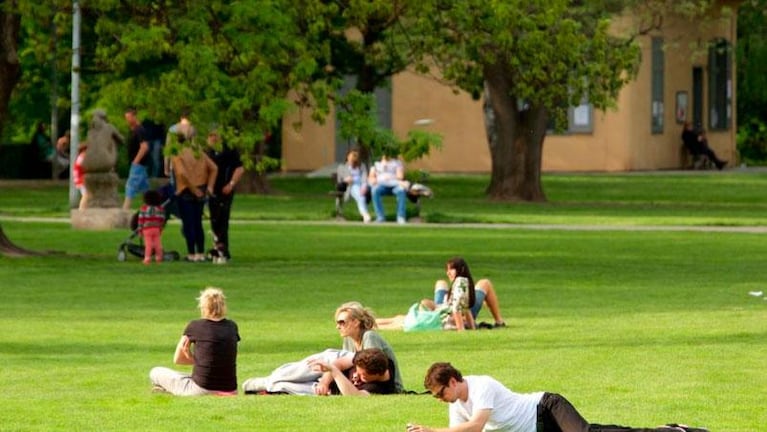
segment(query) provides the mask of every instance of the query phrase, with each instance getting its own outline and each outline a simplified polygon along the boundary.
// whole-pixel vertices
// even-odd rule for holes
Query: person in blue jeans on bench
[[[385,222],[385,215],[382,200],[383,195],[395,195],[397,203],[397,224],[406,224],[406,192],[409,186],[408,182],[404,180],[404,167],[402,163],[393,152],[389,151],[384,153],[380,161],[376,161],[369,174],[369,183],[371,187],[371,191],[374,209],[376,216],[375,222]]]

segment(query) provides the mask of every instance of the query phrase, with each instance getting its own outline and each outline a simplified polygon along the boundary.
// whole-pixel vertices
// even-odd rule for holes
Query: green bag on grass
[[[438,309],[434,311],[421,307],[420,303],[414,303],[409,309],[404,319],[403,328],[405,332],[425,331],[436,330],[441,330],[443,320],[446,310],[442,309]]]

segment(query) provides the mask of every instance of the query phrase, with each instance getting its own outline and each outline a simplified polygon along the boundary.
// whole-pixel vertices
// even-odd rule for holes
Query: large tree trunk
[[[377,78],[376,72],[374,67],[368,64],[361,64],[357,73],[357,78],[356,89],[362,93],[372,95],[375,99],[375,91],[380,82]],[[372,166],[373,161],[370,147],[370,143],[358,140],[356,146],[359,151],[359,155],[360,161],[364,163],[368,166]]]
[[[7,122],[9,105],[12,92],[20,77],[20,64],[17,50],[20,26],[20,16],[9,12],[4,3],[0,1],[0,138]],[[19,247],[9,240],[0,226],[0,254],[7,256],[23,256],[37,253]],[[9,8],[15,6],[15,0],[8,3]]]
[[[265,195],[271,193],[271,186],[265,171],[264,172],[252,171],[246,171],[241,182],[238,186],[237,191],[244,194],[258,194]],[[256,166],[261,161],[266,154],[267,143],[272,139],[272,135],[268,135],[265,140],[256,144],[250,155],[251,159]]]
[[[0,255],[11,257],[17,257],[37,255],[41,255],[41,253],[21,248],[17,246],[12,242],[8,238],[5,234],[1,225],[0,228]]]
[[[19,37],[20,23],[20,16],[11,12],[7,12],[8,8],[15,7],[15,1],[10,1],[6,8],[6,3],[0,0],[0,138],[8,117],[9,102],[12,92],[20,77],[20,63],[17,51]]]
[[[517,98],[511,91],[511,87],[508,77],[500,67],[488,66],[484,72],[487,102],[492,109],[493,116],[486,128],[495,130],[495,134],[488,134],[488,140],[492,162],[491,181],[486,191],[490,198],[500,200],[540,202],[546,201],[541,182],[542,147],[546,132],[547,112],[544,108],[537,106],[518,106]]]

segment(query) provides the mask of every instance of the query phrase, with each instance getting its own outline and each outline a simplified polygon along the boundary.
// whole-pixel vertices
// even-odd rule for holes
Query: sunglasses
[[[438,399],[442,399],[444,397],[444,393],[447,387],[446,385],[443,385],[438,392],[433,394],[433,398],[434,397]]]
[[[345,326],[347,322],[346,320],[336,320],[336,324],[339,326]]]

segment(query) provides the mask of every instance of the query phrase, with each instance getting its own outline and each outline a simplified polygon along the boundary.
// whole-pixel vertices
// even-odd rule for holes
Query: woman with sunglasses
[[[338,369],[345,370],[351,367],[354,354],[365,349],[374,348],[381,349],[392,362],[394,367],[394,381],[397,392],[405,392],[395,354],[391,347],[379,333],[375,331],[377,321],[371,311],[358,302],[347,302],[338,307],[335,313],[336,328],[343,340],[341,349],[329,349],[310,356],[300,361],[285,364],[277,368],[268,376],[248,379],[243,384],[243,389],[246,394],[258,394],[281,393],[304,395],[329,395],[333,376],[329,371],[322,372],[312,365],[319,363],[335,365]]]

